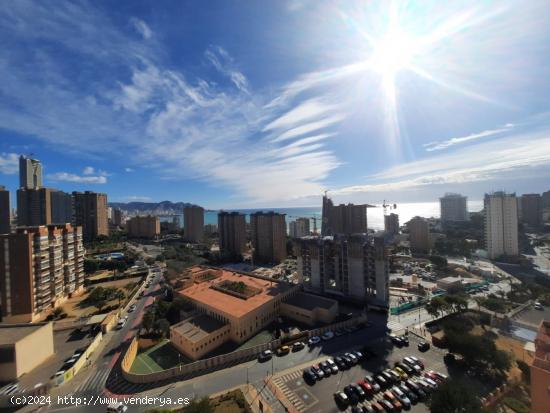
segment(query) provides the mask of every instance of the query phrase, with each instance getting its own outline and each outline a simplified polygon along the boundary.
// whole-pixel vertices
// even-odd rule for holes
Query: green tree
[[[170,323],[165,318],[156,320],[154,324],[156,332],[164,338],[165,338],[169,336],[170,328]]]
[[[447,268],[448,263],[446,258],[442,256],[436,255],[433,255],[429,256],[430,263],[431,261],[437,268],[441,270]]]
[[[86,274],[92,274],[99,270],[100,268],[98,261],[94,260],[86,259],[84,261],[84,270]]]
[[[430,412],[435,413],[481,413],[483,410],[479,397],[475,393],[472,388],[468,386],[463,382],[452,379],[450,379],[442,384],[432,395],[430,406]]]
[[[145,330],[149,333],[152,331],[155,323],[155,317],[154,312],[153,312],[149,310],[143,315],[142,321],[142,325]]]
[[[126,296],[124,292],[122,290],[118,289],[117,290],[114,294],[114,299],[115,297],[118,301],[118,305],[120,306],[122,301],[123,300],[127,297]]]

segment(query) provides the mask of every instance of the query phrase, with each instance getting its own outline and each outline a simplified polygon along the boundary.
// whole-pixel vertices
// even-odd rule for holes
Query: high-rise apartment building
[[[519,252],[518,241],[518,223],[517,202],[515,194],[507,194],[503,192],[496,192],[491,194],[486,194],[484,200],[485,224],[485,243],[489,258],[494,259],[503,255],[512,256],[517,256]]]
[[[550,191],[546,191],[542,193],[542,200],[543,208],[550,208]]]
[[[6,234],[10,232],[11,226],[11,215],[10,210],[11,212],[10,201],[10,194],[8,190],[4,186],[0,186],[0,234]]]
[[[204,237],[204,209],[199,206],[189,206],[184,208],[184,239],[189,242],[198,243],[202,242]]]
[[[159,236],[161,231],[160,226],[160,218],[157,216],[153,216],[149,215],[147,216],[137,216],[133,217],[126,222],[126,227],[129,237],[142,238],[147,238],[151,239]]]
[[[301,217],[296,219],[297,220],[289,222],[289,236],[292,238],[298,238],[310,235],[310,219]]]
[[[469,220],[469,216],[467,206],[467,197],[459,194],[451,193],[446,193],[445,196],[440,198],[440,218],[442,223],[453,222],[463,222]]]
[[[535,355],[530,367],[531,408],[531,413],[550,413],[550,407],[549,403],[550,399],[550,320],[544,320],[540,323],[537,335],[535,339]]]
[[[52,222],[51,195],[52,190],[48,188],[31,189],[23,188],[17,189],[17,221],[19,226],[31,226],[50,225]]]
[[[51,190],[50,194],[51,200],[51,224],[62,224],[69,223],[73,222],[73,202],[71,194],[56,190]]]
[[[246,226],[245,215],[235,212],[223,212],[223,211],[218,214],[218,226],[220,251],[232,254],[239,255],[245,251],[246,243]]]
[[[427,220],[421,217],[416,216],[407,223],[407,227],[409,232],[409,242],[411,251],[415,253],[428,253],[430,249],[430,237],[429,224]]]
[[[322,213],[322,225],[321,234],[324,236],[340,234],[344,234],[367,233],[367,209],[368,205],[341,204],[337,206],[333,204],[332,200],[326,195],[323,196]]]
[[[28,158],[22,155],[21,155],[19,159],[19,172],[20,188],[33,189],[38,189],[42,187],[42,166],[39,160]]]
[[[84,253],[81,228],[67,224],[58,225],[18,228],[16,233],[0,235],[0,305],[3,322],[16,323],[32,322],[38,320],[50,309],[60,304],[70,295],[81,292],[84,284]]]
[[[122,210],[115,208],[114,210],[113,208],[112,219],[112,223],[113,225],[118,227],[122,226],[123,222],[123,217]]]
[[[73,192],[74,223],[78,226],[82,226],[83,237],[86,242],[91,242],[101,235],[108,236],[109,234],[107,207],[107,195],[102,193],[98,193],[87,191],[85,192]]]
[[[348,299],[359,303],[388,308],[389,304],[389,265],[383,237],[364,234],[345,235],[321,237],[305,237],[294,240],[294,251],[297,257],[297,264],[300,283],[305,291],[309,291],[338,298]]]
[[[250,215],[251,223],[251,233],[254,261],[260,263],[279,263],[286,259],[287,254],[286,239],[286,227],[285,214],[280,214],[272,212],[257,212]]]
[[[543,222],[543,206],[542,197],[538,194],[525,194],[520,197],[521,219],[523,223],[535,228],[542,226]]]
[[[388,214],[390,215],[384,215],[384,228],[386,233],[392,235],[397,235],[399,232],[399,218],[398,214],[392,213]]]

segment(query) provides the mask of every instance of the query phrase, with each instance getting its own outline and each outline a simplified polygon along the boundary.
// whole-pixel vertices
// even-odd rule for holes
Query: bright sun
[[[410,64],[415,52],[416,45],[414,39],[408,34],[398,30],[392,30],[379,39],[375,41],[373,53],[371,57],[371,62],[372,68],[384,76],[393,77],[396,73],[405,68]]]

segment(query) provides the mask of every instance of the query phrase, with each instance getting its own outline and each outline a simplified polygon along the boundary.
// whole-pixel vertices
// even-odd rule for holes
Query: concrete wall
[[[296,320],[311,326],[320,323],[328,324],[334,321],[338,314],[338,305],[336,301],[335,303],[330,309],[326,309],[318,307],[312,310],[310,310],[287,303],[281,303],[280,315]]]

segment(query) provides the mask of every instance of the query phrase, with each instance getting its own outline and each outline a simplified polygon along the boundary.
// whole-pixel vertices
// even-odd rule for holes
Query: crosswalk
[[[287,387],[286,383],[293,380],[301,379],[302,374],[299,370],[274,378],[273,381],[279,388],[285,396],[294,406],[298,411],[302,412],[306,410],[306,405],[302,401],[295,393]]]
[[[76,390],[76,394],[81,393],[92,392],[96,393],[104,388],[106,382],[111,370],[108,368],[102,368],[93,373],[82,383],[79,386]]]
[[[400,321],[395,320],[388,322],[387,327],[393,332],[395,332],[406,329],[404,328],[406,327],[399,322]]]

